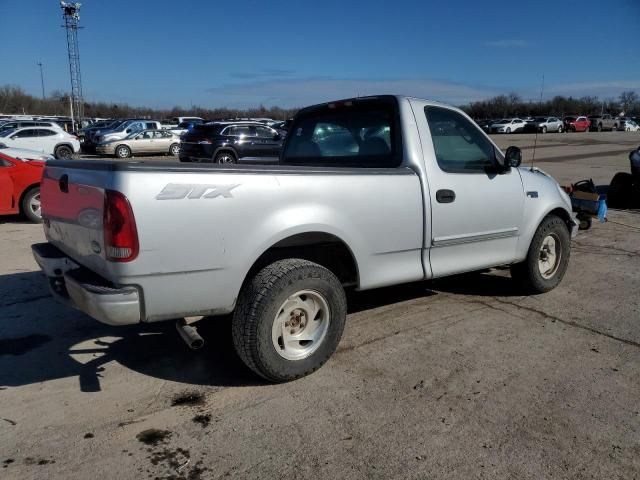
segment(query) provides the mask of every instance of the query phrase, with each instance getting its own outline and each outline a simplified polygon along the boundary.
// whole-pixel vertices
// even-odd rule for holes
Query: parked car
[[[180,149],[180,139],[169,130],[161,129],[152,129],[140,132],[132,133],[123,139],[117,139],[109,140],[99,143],[96,147],[96,153],[104,155],[114,155],[120,158],[127,158],[133,155],[140,154],[156,154],[163,153],[178,156]]]
[[[40,184],[45,162],[35,160],[27,161],[18,159],[0,152],[0,215],[21,214],[32,222],[41,222]]]
[[[205,120],[200,117],[174,117],[170,120],[173,124],[178,125],[182,123],[187,122],[195,124],[203,123],[204,121]]]
[[[195,125],[199,125],[203,123],[202,121],[197,121],[190,120],[179,123],[175,128],[170,128],[171,132],[179,137],[184,134],[191,130]]]
[[[55,159],[54,155],[47,154],[39,151],[27,149],[7,147],[4,143],[0,143],[0,153],[20,160],[24,160],[28,161],[30,160],[47,161]]]
[[[502,119],[491,125],[490,129],[491,133],[515,133],[523,130],[527,122],[519,118],[508,118],[506,119]]]
[[[633,132],[640,131],[640,125],[639,125],[632,119],[620,119],[618,123],[618,130],[623,131],[631,131]]]
[[[180,162],[240,163],[248,162],[261,163],[277,163],[283,140],[282,135],[272,128],[257,122],[214,122],[195,126],[181,137]]]
[[[589,131],[591,122],[586,116],[568,116],[563,118],[564,128],[564,132],[585,132]]]
[[[49,128],[62,129],[62,128],[57,122],[51,121],[13,121],[7,122],[0,126],[0,132],[12,129],[28,127],[45,127]]]
[[[80,151],[80,144],[77,137],[66,132],[59,128],[45,127],[33,127],[29,128],[19,128],[0,132],[0,142],[8,147],[20,148],[39,151],[40,152],[53,155],[59,159],[70,159],[73,154]]]
[[[561,133],[563,130],[563,121],[556,117],[535,117],[534,119],[528,120],[524,128],[524,132],[541,132],[539,133],[556,132]]]
[[[552,177],[531,167],[519,168],[522,154],[516,146],[504,152],[461,110],[417,98],[380,96],[332,102],[302,109],[295,117],[278,165],[262,165],[251,169],[200,165],[162,166],[137,162],[56,161],[47,163],[42,188],[44,227],[47,243],[33,245],[34,258],[46,274],[55,297],[105,323],[118,326],[180,318],[176,326],[187,343],[196,348],[204,343],[193,325],[186,325],[183,317],[233,314],[231,324],[236,351],[249,368],[269,381],[282,382],[305,376],[321,367],[338,347],[348,311],[344,286],[362,290],[447,276],[507,264],[523,292],[542,293],[557,287],[564,275],[570,258],[571,238],[578,232],[569,197]],[[241,125],[212,125],[199,132],[202,141]],[[74,212],[91,211],[89,220]]]
[[[93,138],[93,142],[97,145],[104,142],[123,139],[132,133],[140,132],[144,130],[153,129],[161,129],[160,122],[156,121],[135,119],[137,120],[128,120],[108,130],[100,130],[94,133]]]
[[[592,115],[588,117],[590,124],[590,130],[599,132],[605,130],[609,130],[613,131],[617,130],[618,126],[618,122],[617,118],[609,114],[604,114],[600,115]]]
[[[479,120],[475,120],[475,121],[482,130],[488,133],[490,133],[491,127],[491,125],[495,123],[500,120],[490,119],[477,119]]]

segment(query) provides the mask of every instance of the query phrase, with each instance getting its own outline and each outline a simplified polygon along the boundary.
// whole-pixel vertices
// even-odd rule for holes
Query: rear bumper
[[[141,296],[138,288],[131,286],[114,286],[104,279],[76,263],[53,245],[48,243],[32,244],[32,251],[36,261],[50,281],[50,288],[53,295],[58,301],[83,312],[103,323],[111,325],[125,325],[139,323],[141,319]]]

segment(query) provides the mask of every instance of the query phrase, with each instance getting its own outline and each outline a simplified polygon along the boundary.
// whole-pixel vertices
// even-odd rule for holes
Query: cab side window
[[[38,130],[32,129],[26,129],[16,133],[12,138],[29,138],[36,137],[38,136],[37,131]]]
[[[441,170],[451,173],[470,173],[485,172],[486,168],[495,166],[496,162],[493,144],[466,118],[457,112],[442,107],[426,106],[425,113],[431,135],[437,162]]]

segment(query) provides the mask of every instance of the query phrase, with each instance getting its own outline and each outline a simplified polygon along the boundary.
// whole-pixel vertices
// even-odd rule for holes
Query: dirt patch
[[[4,339],[0,340],[0,355],[12,355],[16,356],[21,355],[39,347],[52,340],[50,336],[39,334],[33,334],[27,336],[15,338]]]
[[[83,438],[88,439],[94,438],[94,434],[89,432],[90,433],[86,433]]]
[[[139,441],[147,445],[155,446],[166,441],[173,433],[167,430],[153,429],[148,429],[137,433],[136,437]]]
[[[193,422],[199,424],[204,428],[208,427],[210,423],[212,418],[211,414],[197,414],[199,415],[195,415],[192,419]]]
[[[171,406],[200,406],[204,405],[205,401],[205,395],[202,393],[194,391],[187,391],[189,392],[184,392],[177,395],[172,399]]]

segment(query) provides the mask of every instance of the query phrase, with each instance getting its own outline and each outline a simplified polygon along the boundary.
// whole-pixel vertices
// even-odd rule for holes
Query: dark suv
[[[194,126],[192,130],[185,133],[182,137],[179,157],[181,162],[241,163],[245,162],[260,163],[277,163],[283,142],[282,137],[276,130],[258,122],[213,122]]]

